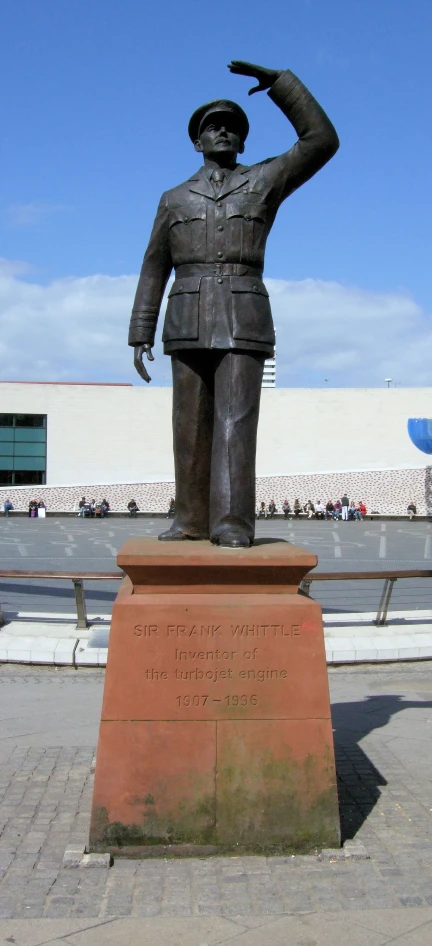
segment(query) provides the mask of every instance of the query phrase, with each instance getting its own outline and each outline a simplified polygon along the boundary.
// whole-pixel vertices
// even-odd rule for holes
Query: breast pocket
[[[267,209],[265,204],[249,201],[232,200],[227,203],[226,213],[231,233],[231,241],[233,249],[236,245],[240,250],[240,256],[239,261],[246,261],[263,265],[264,252],[267,232]]]
[[[197,340],[199,335],[199,294],[201,278],[194,276],[175,280],[168,297],[168,302],[162,338],[163,341],[182,340]]]
[[[204,261],[206,250],[206,207],[191,206],[184,208],[173,208],[170,213],[169,220],[169,235],[171,254],[175,265],[190,261],[192,252],[194,261]]]
[[[268,293],[262,281],[251,277],[241,276],[230,276],[232,303],[233,339],[260,342],[272,345],[275,343],[274,329]]]

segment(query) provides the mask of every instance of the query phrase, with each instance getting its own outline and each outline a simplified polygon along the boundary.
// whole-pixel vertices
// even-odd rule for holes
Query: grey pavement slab
[[[432,908],[403,912],[397,909],[357,911],[343,916],[327,913],[261,918],[240,915],[230,918],[216,916],[206,917],[161,917],[117,918],[98,920],[37,919],[33,920],[0,920],[0,944],[13,943],[17,946],[60,946],[124,946],[154,946],[158,941],[165,946],[214,946],[231,943],[235,946],[329,946],[384,946],[389,943],[395,946],[430,946],[432,929]]]

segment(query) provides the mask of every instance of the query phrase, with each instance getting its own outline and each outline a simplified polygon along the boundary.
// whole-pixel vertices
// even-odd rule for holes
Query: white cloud
[[[335,283],[309,279],[299,282],[269,279],[267,283],[270,293],[277,334],[277,379],[279,385],[322,385],[325,377],[333,386],[381,386],[386,377],[392,377],[394,381],[407,386],[430,385],[432,381],[432,321],[410,295],[404,292],[373,292]]]
[[[19,260],[11,260],[1,257],[0,258],[0,279],[3,277],[24,275],[29,273],[33,270],[26,262]]]
[[[404,385],[430,385],[432,381],[432,324],[427,315],[409,295],[403,292],[379,293],[312,279],[299,282],[269,279],[268,283],[277,332],[277,385],[322,386],[326,377],[330,386],[381,386],[387,376]],[[47,285],[29,281],[25,264],[0,261],[0,371],[2,380],[91,381],[129,381],[141,384],[132,366],[132,351],[127,345],[128,321],[137,281],[137,275],[114,277],[102,275],[57,280]],[[160,341],[155,348],[156,361],[148,366],[154,384],[170,384],[170,360],[163,356]]]
[[[60,204],[48,203],[33,201],[26,204],[15,204],[3,210],[3,215],[9,223],[15,226],[24,227],[33,226],[38,224],[48,217],[58,213],[65,212],[71,210],[68,206]]]

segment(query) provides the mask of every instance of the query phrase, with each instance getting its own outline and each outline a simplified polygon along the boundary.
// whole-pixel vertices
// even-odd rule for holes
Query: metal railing
[[[400,570],[353,572],[324,572],[308,573],[304,580],[300,584],[300,590],[307,595],[309,595],[311,583],[315,581],[376,580],[384,580],[384,584],[379,604],[375,621],[376,626],[382,626],[386,625],[388,612],[392,593],[396,581],[400,579],[419,578],[432,578],[432,569],[418,569],[416,570]]]
[[[77,629],[84,629],[89,627],[84,590],[83,581],[117,580],[122,580],[124,576],[124,572],[105,572],[101,573],[81,572],[62,572],[7,570],[0,570],[0,579],[6,578],[13,579],[41,579],[71,580],[73,584],[77,616]],[[0,606],[0,628],[4,622],[4,617]]]
[[[308,597],[312,582],[323,581],[351,581],[382,580],[384,583],[375,621],[376,626],[386,626],[388,611],[395,582],[401,579],[423,578],[432,578],[432,569],[418,569],[416,570],[397,570],[354,572],[309,572],[300,584],[299,590]],[[0,579],[38,579],[71,580],[74,589],[78,629],[83,629],[89,626],[87,614],[83,581],[92,581],[123,580],[124,572],[59,572],[8,570],[0,570]],[[5,622],[0,606],[0,626]]]

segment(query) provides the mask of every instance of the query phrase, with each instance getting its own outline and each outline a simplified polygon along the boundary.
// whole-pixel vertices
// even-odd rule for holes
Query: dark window
[[[12,479],[14,475],[11,470],[0,469],[0,486],[5,486],[12,485]]]
[[[15,427],[46,427],[46,415],[37,415],[19,414],[14,415],[15,419]]]
[[[14,485],[30,485],[34,484],[43,485],[45,484],[45,473],[42,471],[35,471],[26,470],[22,471],[15,471],[13,475],[14,475]]]
[[[46,439],[47,435],[46,424],[46,415],[20,414],[0,414],[0,485],[10,485],[45,484],[46,480]]]

